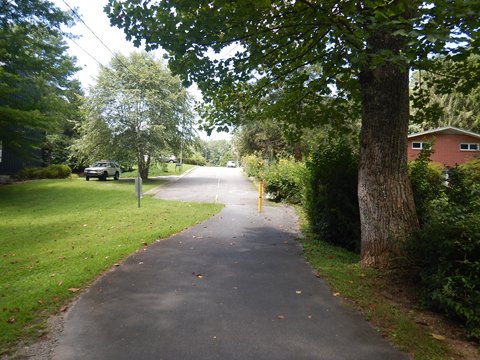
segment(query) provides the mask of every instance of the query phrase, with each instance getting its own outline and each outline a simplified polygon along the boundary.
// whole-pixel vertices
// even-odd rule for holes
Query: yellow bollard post
[[[258,212],[260,213],[262,212],[263,198],[263,192],[264,182],[262,179],[259,184],[259,188],[258,193],[259,191],[258,202]]]

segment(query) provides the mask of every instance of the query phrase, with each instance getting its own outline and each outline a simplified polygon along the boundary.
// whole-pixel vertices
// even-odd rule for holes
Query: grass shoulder
[[[196,165],[184,164],[180,167],[173,163],[169,163],[165,164],[161,164],[157,166],[151,166],[149,172],[149,177],[164,176],[177,176],[182,174],[192,169],[193,168],[197,167]],[[123,172],[121,176],[125,178],[131,178],[137,176],[137,170],[127,172]]]
[[[390,273],[384,273],[361,267],[359,255],[316,239],[309,232],[303,210],[299,207],[295,207],[300,218],[304,238],[300,239],[307,260],[317,272],[317,276],[326,280],[330,286],[334,295],[343,297],[346,303],[360,311],[378,332],[401,350],[412,355],[414,359],[423,360],[466,359],[480,359],[480,354],[475,344],[467,341],[464,332],[455,324],[451,323],[439,315],[420,310],[417,306],[415,292],[410,285]]]
[[[0,234],[0,310],[0,354],[8,352],[19,340],[34,341],[44,333],[46,319],[52,314],[60,311],[68,302],[102,273],[136,250],[205,220],[221,210],[222,205],[202,203],[183,203],[159,200],[145,195],[138,209],[133,182],[126,179],[118,181],[86,181],[82,179],[40,180],[0,187]],[[159,181],[150,180],[144,183],[144,191],[158,185]]]

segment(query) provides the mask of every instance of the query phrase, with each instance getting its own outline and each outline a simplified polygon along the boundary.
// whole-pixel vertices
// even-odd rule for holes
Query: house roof
[[[408,139],[424,135],[433,134],[441,134],[462,135],[468,135],[480,139],[480,134],[458,128],[451,126],[445,126],[447,127],[443,127],[425,131],[412,134],[408,135]]]

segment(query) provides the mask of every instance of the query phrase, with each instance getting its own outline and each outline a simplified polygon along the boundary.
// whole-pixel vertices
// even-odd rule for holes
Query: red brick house
[[[418,155],[424,144],[434,141],[431,160],[447,167],[453,167],[457,164],[461,164],[467,161],[480,156],[480,134],[475,133],[450,126],[440,128],[412,134],[408,136],[407,155],[409,161],[414,160]]]

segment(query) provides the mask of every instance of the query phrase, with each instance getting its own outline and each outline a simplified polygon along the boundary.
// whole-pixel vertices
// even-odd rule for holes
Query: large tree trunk
[[[359,206],[361,225],[361,261],[364,266],[382,268],[388,267],[392,258],[398,255],[401,243],[418,225],[412,192],[407,170],[407,136],[409,117],[409,84],[407,64],[390,62],[379,66],[365,66],[360,75],[362,98],[362,117],[361,146],[358,187]],[[371,38],[368,44],[369,55],[374,55],[380,50],[387,49],[397,53],[402,44],[385,32]]]

